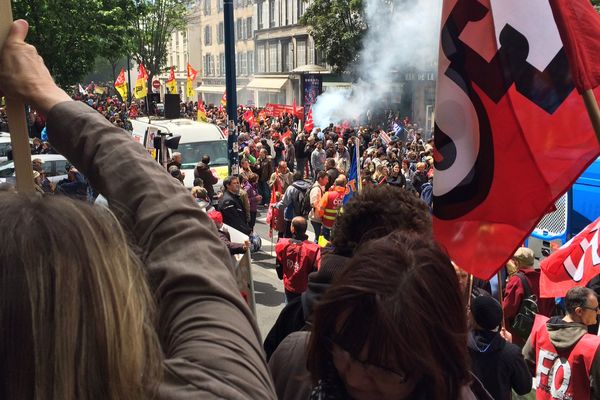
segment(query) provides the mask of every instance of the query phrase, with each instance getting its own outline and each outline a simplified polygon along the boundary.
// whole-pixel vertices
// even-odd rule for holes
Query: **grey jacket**
[[[159,315],[157,330],[164,354],[164,378],[159,388],[158,399],[275,399],[274,389],[268,372],[259,338],[259,331],[250,310],[240,295],[228,265],[230,256],[224,244],[219,240],[215,226],[194,202],[186,189],[153,160],[145,149],[87,105],[77,102],[64,102],[55,106],[48,114],[47,131],[52,145],[71,161],[107,199],[132,241],[138,248],[141,259],[146,268],[153,293],[157,301]]]

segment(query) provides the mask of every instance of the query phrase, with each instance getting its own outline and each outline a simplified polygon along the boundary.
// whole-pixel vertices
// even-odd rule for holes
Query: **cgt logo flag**
[[[177,89],[177,85],[174,72],[174,68],[172,66],[171,68],[169,77],[165,83],[168,90],[170,94],[176,94],[178,93]]]
[[[314,124],[312,114],[312,107],[311,107],[308,112],[306,118],[305,126],[304,127],[304,131],[309,134],[311,133],[314,128]]]
[[[540,297],[564,297],[566,292],[571,288],[575,286],[584,286],[593,278],[599,274],[600,270],[599,236],[600,230],[600,217],[588,226],[581,232],[548,257],[541,262],[540,293]]]
[[[227,104],[227,95],[226,91],[225,91],[220,101],[220,107],[223,108],[221,109],[226,108]]]
[[[140,64],[137,78],[136,83],[134,90],[134,97],[137,99],[141,99],[146,97],[148,92],[147,82],[148,78],[148,74],[143,64]]]
[[[591,22],[584,23],[582,14],[577,14],[578,20],[564,10],[574,7],[593,9],[587,0],[445,0],[443,5],[439,60],[435,130],[435,175],[433,187],[433,220],[435,237],[456,263],[479,278],[488,279],[505,263],[555,201],[599,153],[599,146],[579,91],[589,89],[573,78],[573,71],[589,74],[598,72],[578,67],[583,54],[600,54],[600,33],[590,40],[579,37]],[[569,36],[558,28],[570,28]],[[535,24],[530,23],[532,14],[536,16]],[[591,24],[598,29],[597,19]]]
[[[122,101],[127,101],[127,84],[126,82],[124,68],[122,68],[114,84],[114,86],[117,91],[121,97]]]
[[[199,122],[208,122],[206,111],[202,100],[200,100],[198,101],[197,120]]]
[[[187,74],[186,93],[188,98],[192,98],[195,97],[195,94],[193,86],[193,82],[196,78],[198,73],[188,62],[187,67]]]

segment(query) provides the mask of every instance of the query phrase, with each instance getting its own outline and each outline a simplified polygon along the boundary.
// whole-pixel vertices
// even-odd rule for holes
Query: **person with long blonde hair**
[[[0,54],[0,95],[28,104],[47,117],[47,133],[52,145],[72,162],[108,201],[111,211],[59,196],[44,199],[11,192],[0,193],[0,327],[0,399],[32,399],[72,400],[113,399],[274,399],[275,395],[258,337],[259,331],[249,308],[239,293],[228,265],[230,258],[224,245],[219,241],[215,227],[191,198],[189,192],[152,159],[145,149],[87,105],[74,101],[56,85],[35,48],[24,42],[29,27],[24,20],[15,21]]]

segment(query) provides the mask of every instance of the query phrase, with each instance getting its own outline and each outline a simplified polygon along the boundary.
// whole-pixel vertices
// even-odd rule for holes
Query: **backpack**
[[[294,216],[300,216],[307,217],[312,207],[310,204],[310,189],[302,188],[295,184],[292,184],[293,187],[297,189],[298,195],[297,200],[294,205]],[[306,211],[306,207],[307,207],[306,203],[308,203],[308,211]]]
[[[517,275],[521,281],[525,292],[518,312],[514,318],[511,324],[512,331],[524,339],[528,338],[531,332],[534,322],[536,314],[538,313],[537,298],[534,294],[531,294],[531,290],[528,282],[523,273],[518,272]]]

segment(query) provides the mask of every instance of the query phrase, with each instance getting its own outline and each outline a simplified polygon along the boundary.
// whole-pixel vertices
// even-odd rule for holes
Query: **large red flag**
[[[250,129],[253,129],[254,126],[256,121],[255,120],[254,112],[252,110],[248,110],[243,114],[243,118],[249,125]]]
[[[582,99],[577,92],[569,64],[580,59],[568,60],[550,3],[545,0],[505,0],[491,3],[487,0],[445,0],[443,5],[437,95],[435,137],[435,173],[433,189],[434,235],[458,265],[482,279],[489,279],[509,258],[555,201],[599,153],[599,147]],[[600,54],[597,40],[579,46],[593,46],[587,50],[590,54]],[[530,22],[535,14],[535,23]]]
[[[304,127],[305,133],[306,131],[309,135],[311,133],[314,128],[314,124],[312,114],[312,106],[307,113],[306,121]]]
[[[571,287],[578,286],[584,286],[594,277],[600,273],[599,235],[600,231],[600,218],[588,225],[585,229],[555,252],[541,262],[540,297],[564,297],[566,293]]]

